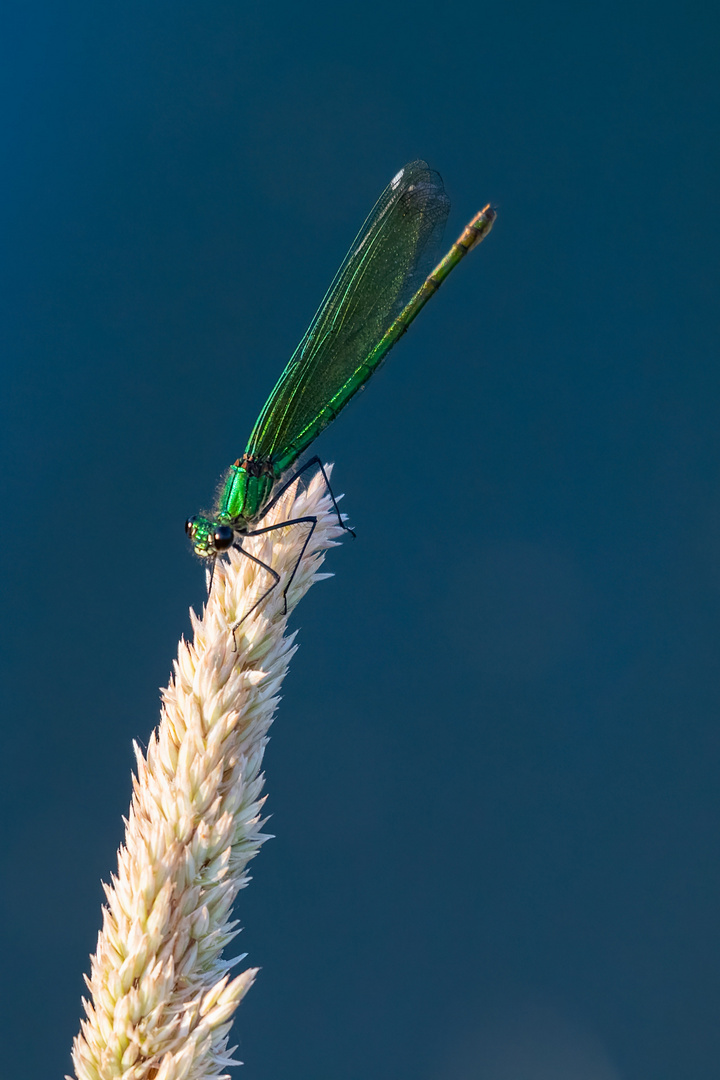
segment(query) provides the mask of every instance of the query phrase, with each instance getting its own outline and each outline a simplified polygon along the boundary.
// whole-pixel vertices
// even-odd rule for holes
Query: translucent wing
[[[265,458],[279,458],[317,421],[317,434],[328,421],[318,419],[324,405],[345,385],[373,350],[422,281],[440,240],[450,206],[440,176],[419,159],[405,166],[385,189],[362,227],[313,320],[266,403],[250,437],[246,453]]]

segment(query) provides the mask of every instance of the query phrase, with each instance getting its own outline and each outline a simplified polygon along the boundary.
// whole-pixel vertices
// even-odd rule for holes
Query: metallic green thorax
[[[237,460],[228,472],[218,504],[216,517],[218,522],[237,526],[250,523],[258,518],[269,497],[275,482],[280,474],[275,472],[271,463],[254,460],[245,455],[242,459]]]
[[[422,281],[421,268],[445,222],[450,207],[440,177],[421,160],[405,166],[388,185],[365,222],[313,320],[263,408],[250,437],[244,456],[230,468],[213,515],[190,518],[185,526],[198,556],[213,557],[230,546],[235,535],[245,534],[260,520],[271,499],[275,484],[362,387],[452,270],[491,230],[496,214],[489,205],[476,215],[434,270]]]
[[[211,518],[199,515],[187,520],[186,529],[191,538],[196,554],[202,557],[212,557],[229,546],[218,541],[218,526],[231,526],[233,532],[243,533],[247,531],[249,525],[260,516],[269,499],[277,477],[270,462],[252,459],[245,455],[231,466],[226,476],[216,510]]]

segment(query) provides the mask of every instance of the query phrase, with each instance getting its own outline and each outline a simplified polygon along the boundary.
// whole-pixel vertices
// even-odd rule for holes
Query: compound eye
[[[224,525],[220,525],[215,530],[213,536],[214,548],[219,551],[223,551],[230,548],[234,539],[234,531],[230,526]]]
[[[192,537],[194,526],[194,519],[195,518],[191,517],[186,520],[185,525],[185,531],[188,536]]]

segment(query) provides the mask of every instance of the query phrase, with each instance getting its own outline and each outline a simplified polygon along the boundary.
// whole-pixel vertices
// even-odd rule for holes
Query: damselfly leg
[[[287,595],[317,525],[317,516],[305,516],[285,520],[272,525],[244,532],[233,546],[270,574],[275,580],[237,623],[232,628],[233,637],[237,630],[256,609],[264,602],[280,583],[280,578],[277,572],[264,561],[253,555],[242,546],[242,538],[264,535],[274,531],[294,525],[306,524],[310,526],[300,552],[282,592],[284,607],[283,615],[287,613]],[[324,467],[319,457],[315,456],[306,463],[283,484],[266,508],[263,517],[274,507],[283,495],[301,475],[313,466],[317,466],[322,474],[329,495],[340,526],[345,531],[349,532],[354,538],[356,534],[344,522]]]

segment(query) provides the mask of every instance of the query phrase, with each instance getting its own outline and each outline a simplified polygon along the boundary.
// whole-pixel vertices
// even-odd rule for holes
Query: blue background
[[[448,241],[486,200],[499,207],[495,232],[416,322],[367,392],[318,442],[359,537],[329,555],[334,580],[314,589],[295,617],[302,635],[266,760],[274,840],[263,850],[239,907],[250,962],[264,968],[235,1025],[246,1080],[614,1080],[718,1077],[720,985],[719,862],[720,454],[717,301],[718,11],[703,3],[319,3],[135,0],[119,5],[6,1],[0,34],[3,153],[1,219],[3,600],[2,977],[1,1039],[6,1076],[63,1075],[100,917],[101,883],[112,871],[130,793],[131,739],[147,740],[189,605],[203,603],[203,574],[183,535],[184,518],[209,502],[218,476],[242,449],[257,413],[375,197],[403,162],[422,155],[442,173],[453,202]]]

